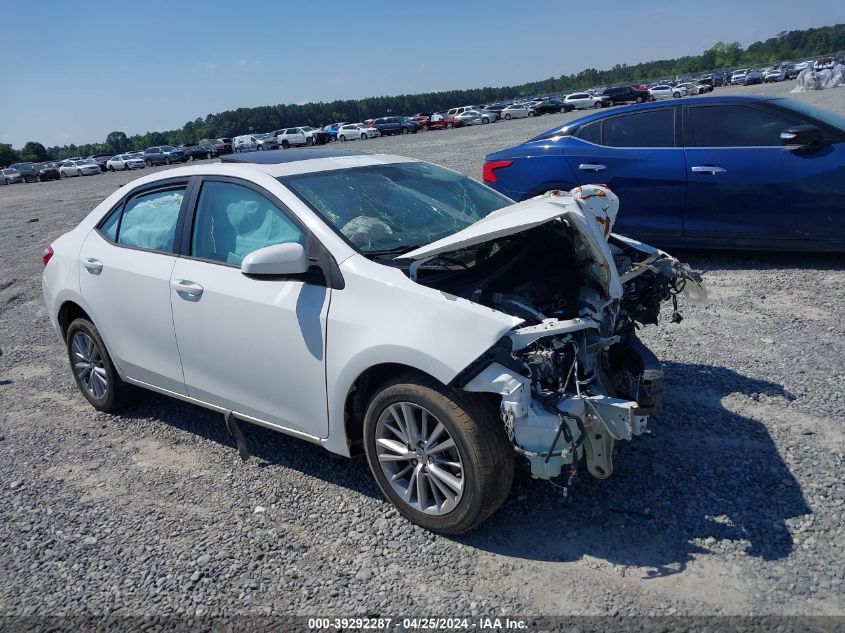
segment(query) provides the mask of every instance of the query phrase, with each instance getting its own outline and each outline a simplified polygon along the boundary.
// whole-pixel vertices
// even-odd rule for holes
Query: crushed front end
[[[460,249],[436,252],[411,264],[410,275],[420,283],[509,314],[524,320],[454,378],[452,385],[468,391],[496,393],[501,397],[500,415],[515,451],[526,459],[535,478],[555,478],[565,470],[573,473],[582,459],[593,476],[606,479],[613,471],[612,452],[616,440],[627,440],[646,431],[649,415],[661,410],[664,390],[662,368],[656,356],[635,336],[638,326],[657,322],[662,302],[674,301],[673,322],[680,321],[676,296],[684,291],[696,301],[705,298],[700,276],[672,256],[646,245],[610,233],[619,203],[615,195],[603,186],[590,185],[567,192],[553,192],[514,207],[542,219],[527,226],[514,221],[514,231],[491,230],[489,240],[477,235],[466,238]],[[504,223],[507,209],[490,222],[491,229]]]

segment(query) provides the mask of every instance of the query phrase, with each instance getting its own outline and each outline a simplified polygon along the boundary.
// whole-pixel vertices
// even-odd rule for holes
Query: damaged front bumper
[[[465,391],[496,393],[501,397],[500,415],[515,451],[527,460],[534,477],[547,479],[559,476],[565,466],[575,466],[584,458],[589,473],[601,480],[613,474],[612,452],[615,440],[628,440],[647,431],[648,414],[662,407],[662,371],[654,366],[654,358],[641,358],[641,366],[648,366],[647,374],[639,374],[650,387],[643,391],[644,398],[639,402],[593,392],[587,384],[582,386],[576,355],[574,371],[575,393],[567,393],[550,398],[537,392],[530,378],[498,362],[492,362],[462,385]]]

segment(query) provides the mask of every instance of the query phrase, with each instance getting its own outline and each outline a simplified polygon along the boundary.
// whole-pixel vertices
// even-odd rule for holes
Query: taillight
[[[495,171],[499,169],[508,167],[513,164],[513,160],[503,160],[499,161],[486,162],[483,166],[483,182],[497,183],[498,181]]]
[[[52,246],[48,246],[43,250],[42,255],[42,260],[44,267],[48,264],[54,254]]]

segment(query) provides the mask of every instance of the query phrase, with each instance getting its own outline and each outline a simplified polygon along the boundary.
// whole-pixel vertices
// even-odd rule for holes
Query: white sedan
[[[649,92],[654,100],[659,100],[675,98],[681,98],[686,92],[679,88],[661,84],[649,89]]]
[[[0,170],[0,184],[8,185],[16,183],[22,183],[23,181],[21,174],[16,169],[7,168]]]
[[[106,162],[106,166],[109,171],[139,169],[145,169],[145,161],[141,158],[125,155],[115,155]]]
[[[575,93],[567,95],[563,101],[566,104],[570,104],[576,109],[599,108],[609,105],[609,101],[608,97],[593,94],[584,92],[585,93]]]
[[[380,136],[378,129],[359,123],[349,124],[341,125],[338,129],[337,139],[342,142],[360,139],[365,140]]]
[[[677,84],[674,88],[676,90],[682,90],[685,96],[694,95],[698,95],[700,91],[699,85],[688,82]]]
[[[65,178],[73,176],[95,175],[101,173],[100,167],[95,161],[88,159],[82,159],[80,160],[68,160],[62,163],[59,168],[59,173],[61,178]]]
[[[533,117],[535,113],[534,108],[528,104],[512,104],[502,110],[501,114],[502,118],[508,120],[518,118]]]
[[[323,151],[316,157],[303,152],[262,155],[261,163],[250,163],[250,154],[223,157],[224,162],[181,167],[147,175],[114,191],[74,229],[58,238],[44,250],[43,294],[50,322],[67,352],[69,366],[82,396],[98,411],[117,411],[134,385],[222,413],[243,460],[249,457],[246,421],[306,440],[347,457],[364,452],[380,489],[403,516],[428,529],[450,535],[470,530],[491,515],[507,499],[518,460],[540,479],[574,474],[581,462],[598,479],[611,476],[613,444],[646,432],[648,415],[661,407],[662,375],[659,362],[636,337],[634,315],[656,313],[670,288],[689,286],[690,270],[663,252],[610,233],[619,201],[607,187],[590,185],[517,203],[456,172],[404,157]],[[632,268],[618,271],[612,247]],[[241,476],[263,476],[254,468]]]

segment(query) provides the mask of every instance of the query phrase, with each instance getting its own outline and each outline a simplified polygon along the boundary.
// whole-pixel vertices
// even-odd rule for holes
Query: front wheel
[[[529,111],[527,114],[528,117],[532,117],[535,116],[535,112],[533,111]]]
[[[283,140],[282,145],[283,149],[288,149],[290,148],[290,144],[288,140]]]
[[[459,534],[474,528],[497,510],[510,493],[514,470],[513,452],[494,407],[490,407],[479,397],[446,387],[426,378],[408,373],[383,385],[369,403],[364,420],[365,449],[370,467],[381,490],[407,519],[429,530],[444,534]]]
[[[401,127],[401,134],[405,135],[409,133],[409,129],[407,127],[403,127],[402,129]]]
[[[510,120],[512,118],[511,115],[512,114],[506,113],[504,117],[506,120]]]
[[[338,138],[341,142],[346,142],[347,139],[346,139],[345,135],[339,135]]]
[[[73,321],[68,328],[66,339],[69,361],[77,384],[83,395],[95,409],[106,412],[115,410],[125,403],[130,387],[124,383],[116,371],[96,326],[85,318],[78,318]]]
[[[362,133],[360,137],[362,141],[363,140],[367,140],[367,138],[368,138],[366,133]]]
[[[643,97],[641,96],[637,96],[635,100],[635,103],[639,104],[643,102]]]
[[[451,129],[453,128],[453,124],[451,123],[447,123],[446,127],[447,129]]]

